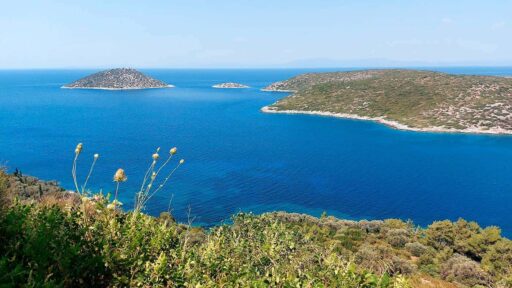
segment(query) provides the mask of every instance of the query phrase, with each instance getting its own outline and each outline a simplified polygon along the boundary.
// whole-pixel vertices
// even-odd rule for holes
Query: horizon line
[[[9,67],[6,68],[0,67],[0,71],[17,70],[93,70],[102,69],[106,70],[120,68],[146,69],[159,70],[274,70],[297,69],[377,69],[399,69],[422,68],[461,68],[465,67],[484,68],[508,68],[512,67],[512,64],[496,65],[478,65],[463,64],[459,65],[395,65],[397,66],[389,65],[374,65],[376,66],[368,65],[338,66],[256,66],[252,67],[248,66],[242,67],[228,67],[224,66],[214,67],[209,66],[201,67],[153,67],[145,66],[147,67],[127,66],[107,66],[85,67]]]

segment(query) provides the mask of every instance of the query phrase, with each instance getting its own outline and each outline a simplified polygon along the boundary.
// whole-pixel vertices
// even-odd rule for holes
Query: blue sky
[[[512,65],[512,1],[469,1],[392,1],[319,1],[284,0],[280,1],[210,0],[151,1],[129,0],[46,1],[0,0],[0,68],[93,68],[126,66],[143,68],[230,67],[378,66],[479,65]]]

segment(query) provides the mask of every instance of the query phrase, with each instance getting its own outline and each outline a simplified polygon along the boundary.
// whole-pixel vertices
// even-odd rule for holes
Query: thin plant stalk
[[[172,153],[171,153],[163,164],[155,171],[154,169],[156,165],[156,160],[154,160],[145,175],[140,191],[137,196],[135,207],[135,210],[140,211],[148,199],[150,191],[156,178],[164,167],[169,163],[172,158],[174,154]],[[150,175],[151,182],[147,185],[145,189],[144,190],[144,186]],[[150,172],[154,172],[154,174],[152,173]]]
[[[80,191],[78,187],[78,185],[76,173],[77,161],[79,154],[80,153],[75,153],[75,156],[73,162],[72,171],[72,175],[74,183],[76,190],[77,193],[80,193]]]
[[[149,195],[146,199],[144,199],[143,205],[144,205],[159,191],[164,187],[167,182],[178,168],[182,165],[181,161],[168,175],[155,191]],[[148,192],[149,194],[149,191]]]
[[[94,157],[94,159],[91,165],[90,169],[83,186],[82,187],[82,194],[86,193],[85,192],[85,189],[89,179],[92,174],[95,164],[98,158],[96,155],[97,155],[97,153]]]
[[[117,183],[116,186],[115,194],[113,203],[114,205],[114,209],[116,208],[117,202],[117,198],[120,182],[118,181],[115,182]]]

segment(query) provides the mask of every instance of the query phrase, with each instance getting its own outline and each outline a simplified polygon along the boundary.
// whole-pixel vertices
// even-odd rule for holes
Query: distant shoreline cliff
[[[148,89],[157,88],[166,88],[175,87],[158,80],[150,77],[134,69],[126,68],[115,68],[117,69],[106,70],[93,74],[61,87],[67,89],[89,89],[114,90]]]

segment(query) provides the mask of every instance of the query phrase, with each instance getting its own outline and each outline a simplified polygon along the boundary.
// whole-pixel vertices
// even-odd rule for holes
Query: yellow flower
[[[178,148],[174,147],[170,149],[170,154],[173,155],[177,153],[177,149]]]
[[[152,156],[153,160],[156,161],[159,159],[159,154],[158,153],[154,153]]]
[[[75,153],[76,155],[77,153],[77,155],[81,153],[83,145],[84,144],[80,143],[76,146]]]
[[[125,174],[124,170],[120,168],[116,171],[116,172],[114,176],[114,181],[117,182],[125,182],[127,180],[127,176]]]

